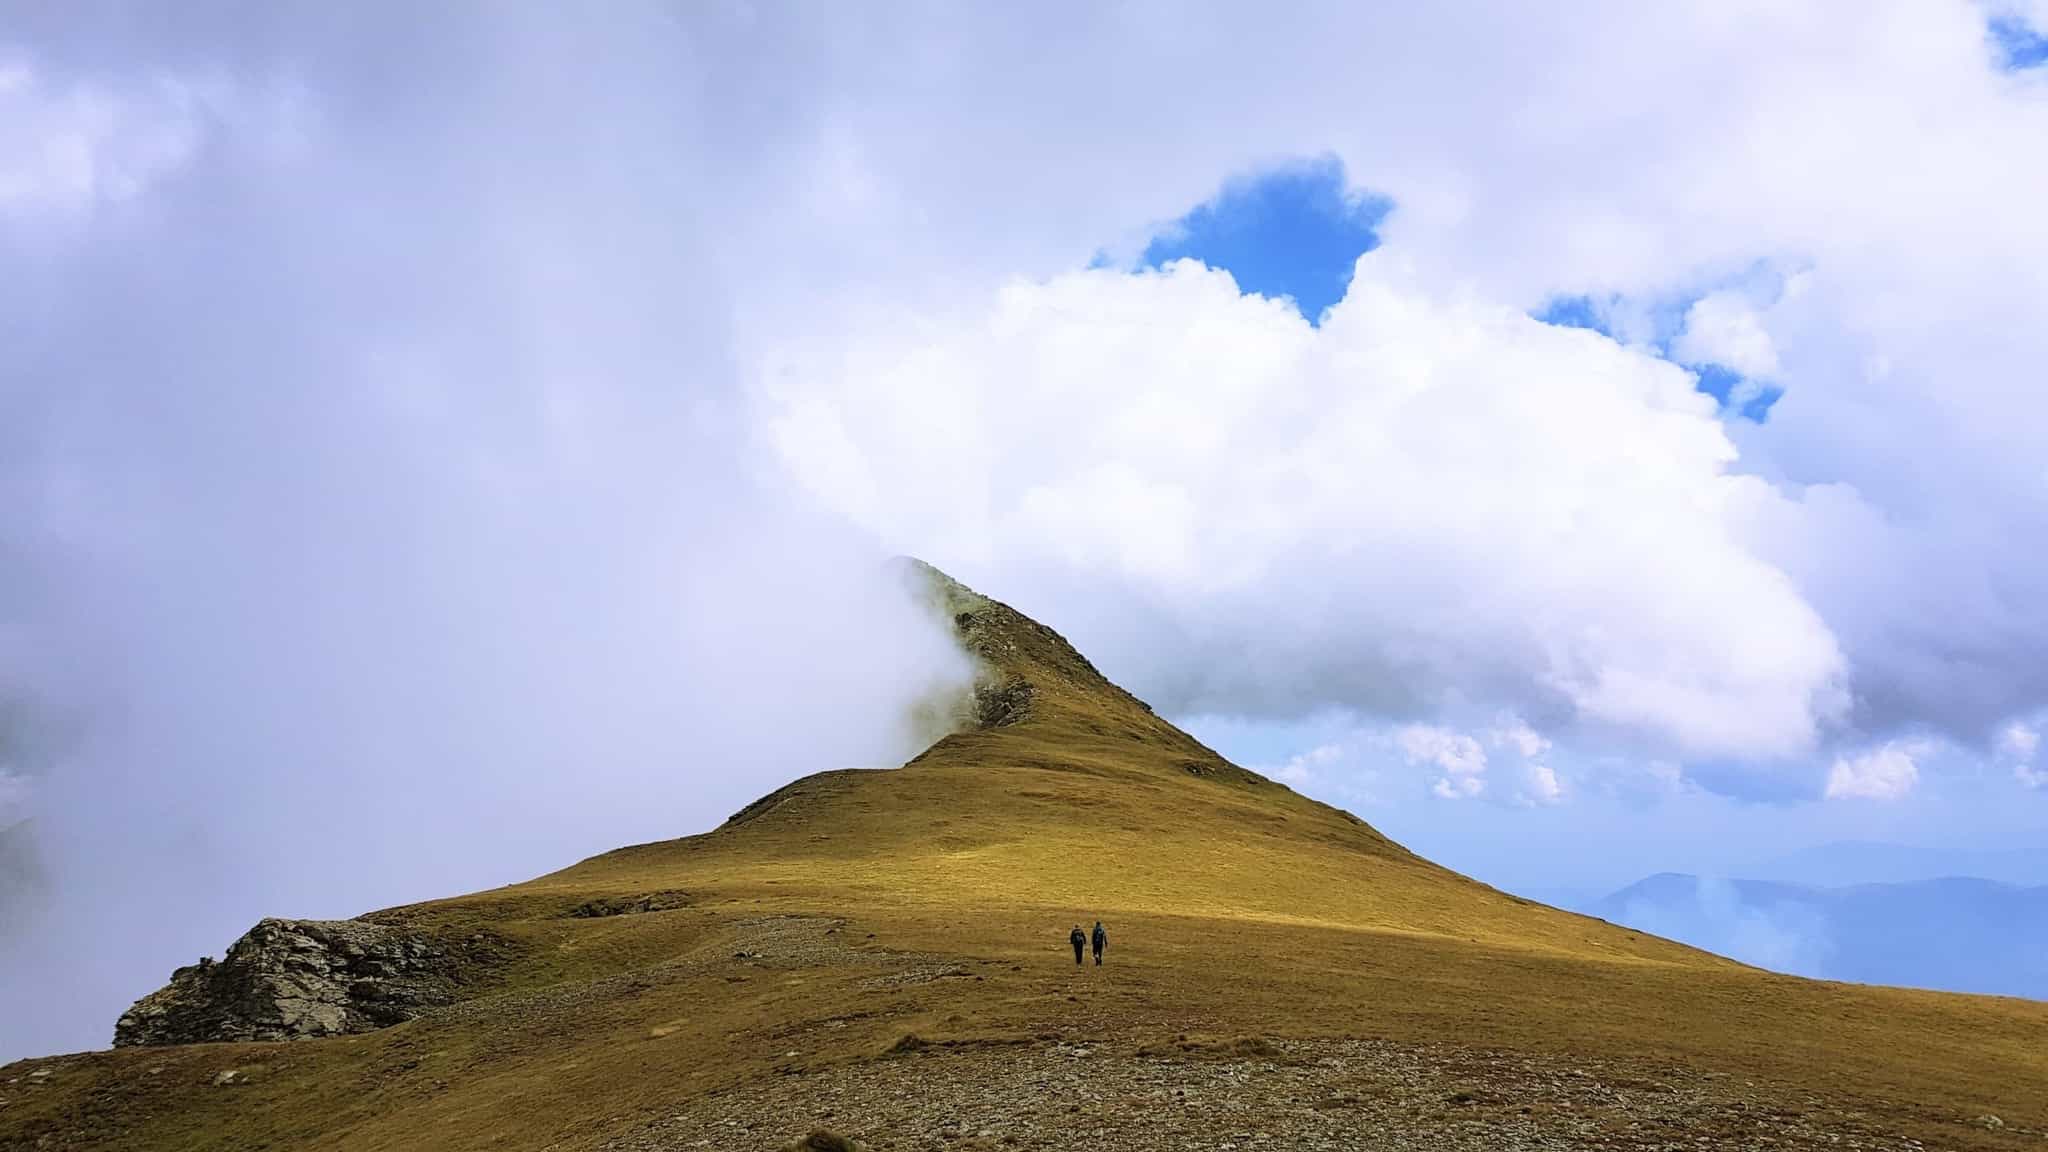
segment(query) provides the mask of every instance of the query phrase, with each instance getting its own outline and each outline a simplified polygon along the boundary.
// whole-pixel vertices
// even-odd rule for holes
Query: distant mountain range
[[[2048,999],[2048,886],[2024,886],[1976,877],[1951,877],[1835,887],[1744,879],[1719,879],[1667,873],[1650,877],[1580,909],[1603,919],[1674,939],[1760,967],[1815,978]],[[1818,873],[1877,854],[1851,852],[1834,861],[1824,855],[1805,862]]]
[[[1969,877],[2022,886],[2048,885],[2048,843],[2032,850],[1973,850],[1863,841],[1837,841],[1814,846],[1741,868],[1741,874],[1752,879],[1821,887],[1843,887],[1867,884],[1901,884],[1956,877]]]

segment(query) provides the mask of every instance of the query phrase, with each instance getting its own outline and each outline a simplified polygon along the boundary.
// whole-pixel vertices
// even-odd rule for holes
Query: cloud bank
[[[32,806],[87,919],[45,933],[41,959],[5,956],[7,1041],[23,1050],[98,1042],[119,1003],[266,912],[327,914],[531,874],[581,852],[702,826],[778,778],[896,755],[895,705],[958,667],[886,590],[850,577],[886,551],[914,551],[1050,619],[1161,706],[1274,719],[1338,705],[1382,724],[1480,734],[1509,712],[1558,748],[1509,758],[1526,776],[1487,795],[1557,796],[1536,769],[1587,747],[1662,766],[1704,758],[1822,782],[1837,759],[1860,789],[1901,778],[1857,758],[1923,733],[1977,750],[2048,709],[2048,585],[2038,372],[2048,357],[2048,156],[2043,73],[2013,67],[1979,5],[1902,0],[1840,11],[1766,4],[1600,5],[1569,21],[1520,5],[1325,12],[1281,22],[1247,8],[1183,11],[1168,28],[1129,9],[772,10],[620,4],[581,14],[454,3],[431,11],[186,8],[175,21],[118,4],[13,9],[0,53],[0,541],[0,690],[33,716]],[[1202,266],[1082,271],[1103,251],[1129,263],[1238,174],[1327,153],[1390,213],[1322,327]],[[1767,377],[1785,396],[1758,426],[1697,393],[1687,365]],[[1646,320],[1612,339],[1530,320],[1549,300],[1584,295]],[[2040,774],[2028,755],[2000,778],[2010,793]]]
[[[222,115],[188,113],[182,80],[135,86],[47,64],[0,96],[7,137],[35,142],[0,202],[0,253],[40,273],[0,288],[0,716],[0,812],[29,811],[49,893],[40,911],[0,925],[0,1058],[101,1045],[125,1003],[267,914],[331,916],[519,880],[617,845],[702,831],[765,790],[811,770],[899,764],[933,734],[914,730],[909,705],[967,673],[950,636],[903,595],[880,544],[817,511],[740,455],[714,402],[727,347],[711,238],[678,231],[671,183],[624,153],[544,174],[533,164],[576,148],[611,96],[515,90],[515,51],[474,72],[435,69],[440,90],[401,121],[332,90],[284,136],[266,87],[237,88]],[[676,254],[650,261],[648,238],[668,236]],[[672,124],[640,124],[650,144]]]
[[[1588,332],[1558,328],[1468,295],[1433,293],[1377,252],[1361,259],[1348,295],[1313,329],[1288,305],[1240,292],[1228,274],[1185,261],[1137,275],[1101,269],[1006,285],[980,314],[864,323],[850,344],[790,345],[761,378],[765,418],[783,462],[819,496],[879,533],[989,570],[1075,569],[1121,585],[1159,617],[1114,656],[1171,710],[1301,715],[1323,706],[1430,714],[1478,707],[1635,735],[1699,754],[1769,756],[1802,753],[1844,709],[1844,658],[1823,619],[1755,543],[1758,522],[1798,514],[1784,492],[1733,469],[1738,457],[1710,401],[1680,367]]]

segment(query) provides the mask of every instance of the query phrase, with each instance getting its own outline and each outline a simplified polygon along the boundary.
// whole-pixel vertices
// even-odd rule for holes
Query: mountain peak
[[[978,592],[924,561],[902,556],[895,561],[917,597],[949,625],[961,646],[976,662],[968,731],[985,731],[1036,720],[1047,728],[1095,737],[1114,736],[1177,756],[1176,768],[1187,775],[1279,789],[1277,783],[1235,765],[1155,713],[1151,706],[1108,678],[1057,631],[1002,602]],[[947,745],[948,736],[917,760]]]
[[[341,921],[265,921],[221,962],[192,966],[130,1014],[122,1049],[9,1070],[0,1146],[250,1148],[251,1141],[370,1148],[772,1148],[802,1136],[820,1115],[879,1148],[979,1144],[984,1128],[1038,1148],[1072,1144],[1070,1112],[1088,1109],[1109,1134],[1102,1147],[1206,1146],[1256,1115],[1275,1146],[1343,1146],[1361,1130],[1387,1131],[1398,1144],[1545,1145],[1668,1122],[1693,1144],[1810,1146],[1828,1139],[1805,1116],[1865,1116],[1931,1146],[1971,1148],[1971,1117],[1995,1114],[2040,1131],[2048,1006],[1820,985],[1767,975],[1670,942],[1507,895],[1407,852],[1355,817],[1233,766],[1114,685],[1051,628],[924,565],[904,567],[979,666],[972,718],[900,769],[831,770],[795,780],[710,832],[621,849],[528,882]],[[1109,930],[1108,963],[1082,966],[1066,946],[1071,926],[1097,921]],[[246,1040],[298,1036],[291,1044],[156,1044],[191,1038]]]

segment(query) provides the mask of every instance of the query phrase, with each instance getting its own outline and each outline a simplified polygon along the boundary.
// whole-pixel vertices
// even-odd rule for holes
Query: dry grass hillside
[[[984,667],[963,728],[899,770],[829,772],[789,784],[705,835],[623,849],[520,885],[365,917],[441,939],[489,942],[455,1004],[379,1032],[302,1041],[129,1048],[19,1063],[0,1071],[0,1146],[33,1148],[778,1149],[825,1129],[873,1148],[1327,1148],[1676,1147],[2048,1148],[2048,1004],[1818,983],[1762,973],[1661,940],[1508,896],[1417,858],[1354,818],[1229,764],[1108,682],[1054,632],[929,571],[930,593]],[[1075,967],[1066,931],[1101,918],[1111,932],[1107,965]]]

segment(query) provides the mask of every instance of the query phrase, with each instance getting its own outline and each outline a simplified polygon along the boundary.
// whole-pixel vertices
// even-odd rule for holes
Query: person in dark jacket
[[[1076,924],[1073,928],[1070,937],[1070,942],[1073,949],[1076,966],[1082,965],[1083,960],[1083,950],[1086,943],[1086,938],[1080,926]]]
[[[1107,941],[1107,934],[1101,922],[1097,921],[1094,926],[1092,934],[1092,948],[1094,961],[1097,966],[1102,965],[1103,955]]]

